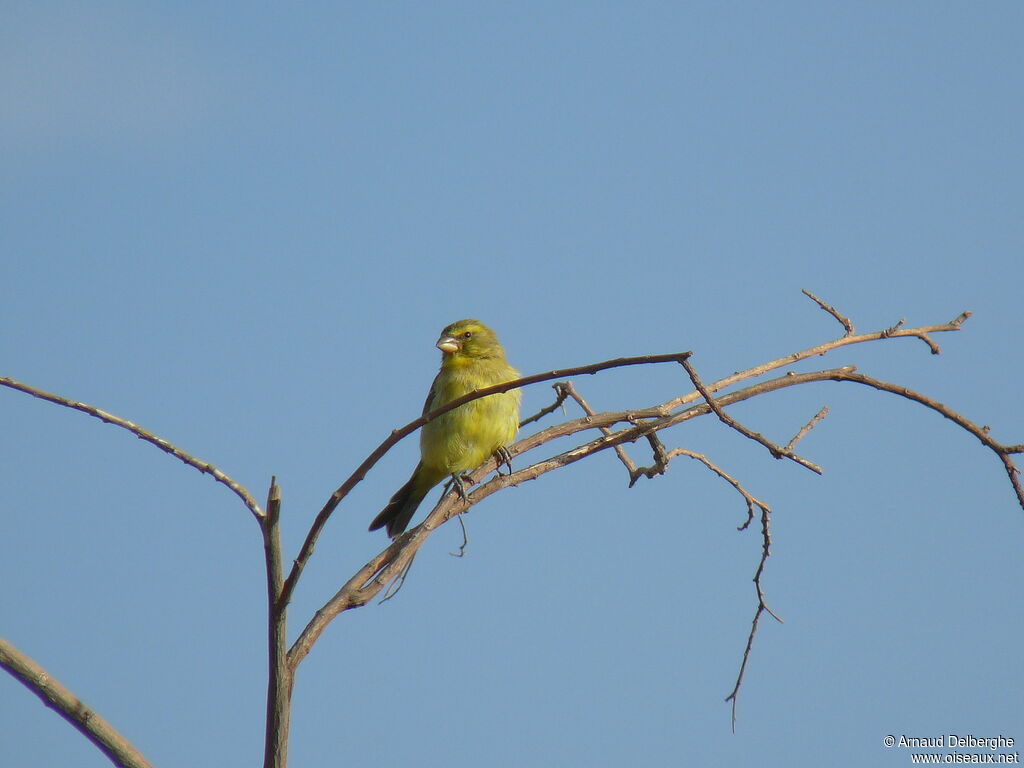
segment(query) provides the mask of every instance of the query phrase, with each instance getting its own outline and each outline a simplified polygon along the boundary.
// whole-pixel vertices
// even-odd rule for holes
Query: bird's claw
[[[507,467],[508,475],[512,475],[511,455],[506,446],[501,446],[495,450],[494,455],[496,462],[495,470],[500,476],[502,466]]]
[[[472,480],[469,474],[458,475],[458,474],[451,475],[453,486],[460,498],[464,501],[468,501],[465,489],[465,483]]]

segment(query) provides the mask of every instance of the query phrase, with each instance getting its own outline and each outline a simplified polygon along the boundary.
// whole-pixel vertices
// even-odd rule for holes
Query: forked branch
[[[370,469],[397,443],[429,422],[450,411],[476,399],[524,387],[532,384],[575,375],[590,375],[613,368],[673,362],[679,362],[690,356],[690,352],[620,358],[574,368],[560,369],[533,375],[476,390],[449,402],[394,431],[382,442],[332,494],[316,517],[294,562],[282,592],[282,600],[287,603],[326,523],[338,505],[365,476]]]
[[[705,387],[689,362],[689,354],[678,361],[688,370],[695,391],[656,406],[625,412],[596,413],[568,381],[556,385],[557,400],[537,416],[551,412],[571,397],[587,415],[525,437],[509,449],[514,457],[550,441],[589,429],[598,429],[602,436],[505,476],[496,476],[470,494],[466,501],[447,494],[420,525],[406,532],[361,568],[314,616],[289,651],[289,663],[296,668],[328,624],[343,612],[372,600],[392,579],[405,572],[425,538],[440,525],[504,487],[520,484],[609,448],[615,449],[630,475],[631,485],[641,476],[651,477],[664,472],[670,459],[679,455],[699,456],[682,448],[667,452],[655,433],[695,417],[713,413],[730,427],[766,446],[777,457],[786,457],[820,472],[820,468],[794,455],[793,448],[829,411],[824,407],[798,431],[785,447],[772,443],[725,414],[724,407],[782,388],[817,381],[877,382],[879,390],[899,394],[933,408],[975,434],[1001,457],[1023,508],[1024,502],[1017,473],[1009,455],[1021,451],[1021,446],[1003,446],[988,437],[988,432],[918,393],[857,374],[852,366],[805,373],[792,372],[715,398],[711,393],[772,370],[849,345],[891,338],[912,337],[924,340],[933,352],[937,349],[929,334],[959,330],[969,313],[963,313],[949,323],[908,329],[899,325],[872,333],[853,335],[852,323],[833,309],[832,313],[847,331],[842,337],[734,374]],[[745,529],[760,511],[763,551],[753,578],[758,601],[736,683],[728,698],[732,702],[734,723],[736,701],[762,612],[777,618],[766,603],[760,579],[771,551],[770,508],[747,492],[738,482],[702,457],[704,463],[730,482],[745,498],[749,518],[740,528]],[[642,437],[650,441],[655,460],[653,466],[636,468],[621,447]],[[476,483],[496,468],[490,461],[471,475]],[[701,398],[703,402],[678,409]]]
[[[629,484],[665,473],[673,457],[691,457],[729,483],[745,500],[747,515],[739,530],[746,530],[757,517],[761,522],[762,552],[753,580],[758,601],[735,684],[729,696],[735,726],[736,702],[762,613],[775,616],[766,603],[760,580],[771,552],[770,507],[747,491],[736,479],[701,454],[682,448],[667,449],[659,436],[662,431],[699,416],[713,415],[732,429],[766,447],[775,458],[788,458],[820,474],[821,468],[793,453],[796,445],[828,412],[824,407],[783,447],[744,425],[724,410],[736,403],[793,386],[822,381],[846,381],[895,394],[928,407],[969,432],[1000,458],[1022,509],[1024,496],[1014,455],[1024,452],[1024,445],[1006,445],[993,440],[987,427],[979,426],[944,405],[912,390],[858,373],[852,366],[798,373],[791,371],[772,379],[761,379],[767,373],[853,344],[905,337],[919,338],[934,353],[940,352],[931,335],[958,330],[969,315],[966,311],[948,323],[906,329],[902,320],[885,330],[856,335],[851,320],[806,290],[805,294],[844,327],[842,337],[755,366],[705,385],[691,364],[689,352],[615,359],[595,364],[540,373],[470,393],[392,432],[330,496],[313,522],[286,578],[283,573],[279,529],[280,491],[272,481],[265,514],[248,491],[224,473],[135,424],[92,406],[54,395],[7,378],[0,378],[0,384],[84,413],[127,430],[232,489],[260,524],[266,552],[270,675],[268,689],[266,766],[285,766],[290,700],[296,669],[329,623],[344,611],[365,604],[407,571],[418,549],[434,529],[503,488],[522,483],[611,448],[629,472]],[[336,507],[366,474],[396,443],[435,418],[474,399],[541,382],[624,367],[676,361],[686,369],[694,391],[646,408],[615,412],[595,412],[570,381],[557,382],[555,403],[521,422],[528,425],[552,413],[571,398],[585,414],[527,436],[508,449],[514,457],[558,439],[593,429],[599,433],[574,447],[478,485],[464,500],[453,493],[444,495],[422,523],[399,536],[364,565],[315,614],[286,653],[286,619],[289,601],[322,530]],[[9,645],[0,641],[0,664],[61,713],[121,765],[145,766],[145,761],[127,745],[119,746],[117,733]],[[643,439],[649,443],[654,462],[638,468],[625,452],[625,444]],[[481,483],[496,467],[492,460],[471,473],[471,483]],[[744,381],[745,387],[720,394],[715,393]]]

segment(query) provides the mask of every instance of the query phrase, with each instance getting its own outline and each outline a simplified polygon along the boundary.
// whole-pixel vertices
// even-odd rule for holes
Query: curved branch
[[[971,315],[970,311],[965,311],[947,323],[907,329],[899,328],[895,326],[881,331],[856,335],[847,335],[767,362],[735,373],[716,381],[707,387],[708,391],[714,392],[742,381],[760,376],[766,373],[815,356],[821,356],[836,349],[850,345],[885,339],[909,337],[922,339],[930,348],[934,355],[940,350],[929,338],[929,334],[935,333],[959,331],[962,325]],[[670,410],[694,401],[702,396],[695,391],[668,402],[664,405]]]
[[[563,423],[526,437],[508,448],[513,457],[553,440],[585,430],[607,428],[619,423],[629,423],[629,427],[599,437],[507,475],[497,475],[463,499],[454,494],[445,494],[421,524],[398,537],[354,574],[312,618],[289,651],[289,662],[294,670],[330,622],[344,611],[364,605],[406,567],[430,533],[445,522],[502,488],[535,479],[546,473],[581,460],[593,454],[640,438],[714,411],[709,403],[703,401],[677,413],[668,413],[668,403],[636,411],[598,413]],[[1024,445],[1003,446],[990,438],[985,430],[939,403],[908,389],[856,373],[853,365],[839,368],[803,373],[788,373],[715,398],[717,405],[724,407],[774,391],[811,382],[850,381],[902,395],[932,408],[968,431],[999,455],[1007,470],[1022,507],[1024,503],[1016,470],[1008,455],[1024,452]],[[752,627],[751,640],[761,613],[768,610],[760,584],[766,554],[756,573],[759,605]],[[471,474],[472,482],[478,482],[496,468],[496,462],[490,460]],[[738,686],[730,696],[734,703]],[[767,553],[770,540],[766,539],[764,548]],[[768,520],[762,519],[763,533]],[[762,518],[768,514],[762,506]]]
[[[208,462],[193,457],[168,441],[129,421],[82,402],[77,402],[27,385],[7,377],[0,377],[0,384],[44,400],[85,413],[102,421],[122,428],[205,474],[209,474],[218,482],[224,485],[237,495],[258,521],[264,514],[253,497],[244,487]]]
[[[683,361],[682,364],[690,378],[692,383],[720,420],[728,426],[746,437],[759,443],[768,449],[771,455],[776,459],[787,458],[817,474],[822,474],[822,469],[818,466],[796,454],[788,448],[783,448],[768,440],[762,435],[747,428],[731,417],[726,414],[716,400],[702,383],[694,367],[687,361]]]
[[[52,708],[80,732],[117,765],[127,768],[151,768],[150,764],[128,741],[100,716],[76,697],[30,658],[4,639],[0,637],[0,665],[40,698],[47,707]]]
[[[1020,471],[1010,457],[1014,454],[1024,453],[1024,445],[1004,445],[992,439],[986,427],[980,427],[943,404],[908,388],[886,382],[850,371],[837,374],[833,379],[839,381],[848,381],[861,384],[915,401],[940,414],[973,435],[1000,458],[1022,509],[1024,509],[1024,492],[1020,480]]]
[[[498,394],[541,382],[576,375],[589,375],[613,368],[680,361],[690,357],[690,352],[619,358],[579,367],[554,370],[524,377],[488,387],[475,390],[436,409],[392,432],[331,495],[315,519],[291,568],[282,593],[284,603],[289,602],[297,581],[314,549],[318,537],[336,507],[365,476],[370,469],[398,442],[434,419],[471,401],[494,394]]]
[[[536,479],[546,473],[581,460],[591,455],[712,412],[711,406],[704,401],[678,413],[666,414],[664,405],[635,411],[601,413],[565,422],[524,438],[507,449],[513,457],[551,441],[585,430],[613,426],[618,423],[628,423],[629,427],[607,434],[507,475],[497,475],[462,499],[456,494],[445,494],[422,523],[398,537],[354,574],[315,614],[300,634],[288,654],[293,673],[330,622],[344,611],[366,604],[406,567],[432,531],[451,518],[505,487]],[[775,390],[810,382],[828,380],[838,371],[854,369],[848,368],[785,375],[715,398],[718,404],[726,406]],[[496,460],[490,459],[470,474],[471,482],[476,483],[496,469]]]

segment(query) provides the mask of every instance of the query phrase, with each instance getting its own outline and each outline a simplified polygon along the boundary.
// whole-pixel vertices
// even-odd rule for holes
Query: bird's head
[[[463,319],[448,325],[442,332],[436,344],[443,354],[443,362],[448,363],[495,358],[504,359],[504,352],[493,331],[481,322],[471,319]]]

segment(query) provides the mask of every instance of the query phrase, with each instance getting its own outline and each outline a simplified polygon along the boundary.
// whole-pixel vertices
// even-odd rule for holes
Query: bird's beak
[[[457,340],[450,336],[443,335],[437,340],[436,347],[446,354],[453,354],[459,350],[459,344]]]

